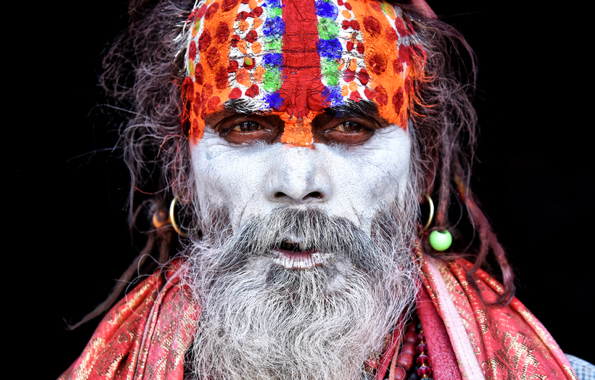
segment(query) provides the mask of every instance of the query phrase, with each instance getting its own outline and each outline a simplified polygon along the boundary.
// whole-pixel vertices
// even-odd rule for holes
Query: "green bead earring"
[[[432,231],[429,237],[430,246],[437,251],[444,251],[450,247],[452,243],[452,237],[451,233],[447,229],[442,232],[436,230]],[[424,232],[428,229],[431,224],[433,218],[434,212],[434,207],[433,202],[428,193],[423,193],[429,203],[430,213],[428,220],[423,230]]]
[[[442,232],[435,230],[429,235],[429,241],[432,248],[437,251],[444,251],[450,247],[452,243],[452,235],[447,229]]]

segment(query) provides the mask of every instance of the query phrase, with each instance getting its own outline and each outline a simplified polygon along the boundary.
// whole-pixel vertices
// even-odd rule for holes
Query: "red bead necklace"
[[[406,326],[402,347],[398,347],[402,332],[396,330],[390,345],[389,346],[394,346],[394,355],[390,351],[391,347],[388,350],[389,355],[392,354],[392,358],[390,362],[390,367],[387,378],[384,373],[379,373],[374,377],[378,380],[379,377],[390,380],[418,380],[425,379],[432,380],[431,376],[432,372],[430,365],[426,342],[422,327],[416,315],[413,320]],[[379,366],[376,358],[366,361],[366,370],[375,370],[383,365]]]

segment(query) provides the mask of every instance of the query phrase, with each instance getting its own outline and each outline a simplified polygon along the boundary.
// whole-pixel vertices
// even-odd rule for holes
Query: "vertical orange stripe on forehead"
[[[398,38],[394,27],[381,8],[388,6],[387,10],[391,19],[395,16],[391,5],[372,0],[348,0],[356,17],[359,22],[366,47],[365,56],[366,67],[371,79],[369,85],[375,94],[374,101],[378,107],[380,116],[391,123],[397,124],[403,128],[407,128],[409,96],[405,88],[405,79],[410,69],[403,75],[403,66],[399,65],[397,44]]]
[[[294,147],[312,147],[313,137],[311,124],[313,120],[320,112],[309,111],[308,115],[301,118],[298,118],[294,116],[290,116],[287,112],[275,112],[284,122],[284,130],[281,139],[281,143]]]
[[[190,112],[190,121],[191,125],[189,133],[190,139],[195,145],[201,139],[204,131],[205,123],[204,116],[208,113],[217,111],[228,98],[231,91],[228,81],[228,71],[230,51],[230,43],[234,28],[234,24],[237,17],[240,0],[216,0],[206,4],[207,8],[203,20],[203,28],[197,48],[196,62],[190,62],[195,76],[193,100]]]

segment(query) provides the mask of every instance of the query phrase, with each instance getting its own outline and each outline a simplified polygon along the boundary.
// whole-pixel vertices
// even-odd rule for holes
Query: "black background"
[[[4,119],[8,132],[8,179],[3,186],[10,224],[7,235],[5,270],[9,280],[5,283],[7,327],[26,371],[54,378],[67,368],[83,349],[98,321],[93,321],[73,332],[65,330],[65,321],[75,322],[105,298],[113,284],[137,253],[126,226],[125,203],[129,187],[128,171],[110,149],[117,143],[117,131],[105,115],[104,99],[97,85],[102,50],[128,22],[125,2],[104,1],[91,3],[49,2],[7,9],[5,17],[12,16],[19,26],[8,32],[4,51],[5,74],[11,93]],[[565,351],[595,363],[593,320],[595,284],[593,269],[593,187],[591,119],[590,66],[585,48],[593,44],[582,41],[589,24],[580,20],[584,10],[562,4],[546,7],[536,2],[532,4],[469,1],[429,2],[438,15],[461,30],[479,57],[479,90],[475,104],[480,115],[481,136],[473,185],[517,272],[518,298],[539,318]]]

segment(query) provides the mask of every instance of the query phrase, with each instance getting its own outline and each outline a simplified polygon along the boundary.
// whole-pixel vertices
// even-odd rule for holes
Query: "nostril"
[[[310,198],[320,199],[324,198],[323,197],[322,193],[318,192],[319,191],[315,191],[308,194],[304,197],[301,199],[304,201]]]
[[[273,198],[278,201],[282,201],[289,200],[300,203],[303,202],[308,202],[312,201],[316,199],[324,199],[325,197],[322,192],[316,191],[310,192],[300,199],[299,194],[290,195],[284,192],[278,191],[273,194]]]

